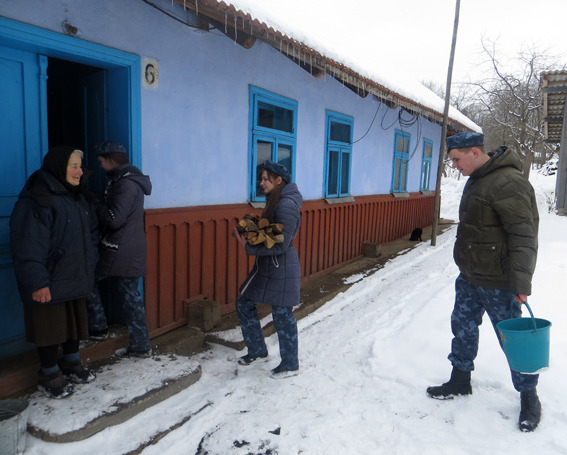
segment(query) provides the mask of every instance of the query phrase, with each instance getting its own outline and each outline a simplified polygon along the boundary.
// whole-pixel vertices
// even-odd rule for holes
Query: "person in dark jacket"
[[[262,213],[262,218],[267,218],[270,222],[283,224],[284,241],[269,248],[263,244],[253,245],[248,244],[243,236],[235,229],[234,234],[249,256],[257,256],[252,270],[240,288],[241,293],[236,302],[236,309],[248,353],[237,360],[240,365],[248,365],[260,358],[265,358],[268,354],[256,308],[257,303],[271,304],[274,324],[278,335],[281,360],[280,364],[271,371],[275,378],[294,374],[299,370],[297,324],[292,308],[300,304],[300,266],[297,252],[293,244],[293,240],[299,231],[301,219],[299,210],[303,200],[296,184],[291,182],[291,177],[285,166],[267,159],[263,165],[260,184],[267,196],[266,205]]]
[[[97,155],[101,167],[109,177],[101,203],[97,208],[101,240],[99,249],[100,258],[96,268],[96,283],[110,276],[116,277],[119,294],[121,298],[122,312],[129,331],[130,346],[115,351],[117,356],[150,356],[151,352],[144,303],[138,288],[141,277],[147,275],[147,246],[144,228],[144,196],[151,194],[152,185],[149,176],[145,175],[129,162],[125,148],[122,144],[108,140],[100,145]],[[102,338],[107,334],[108,326],[97,284],[87,300],[89,320],[89,330],[93,338]]]
[[[79,356],[79,340],[88,339],[87,315],[85,297],[91,292],[94,281],[94,270],[98,256],[97,250],[98,238],[94,199],[81,183],[83,152],[70,147],[55,147],[48,152],[44,158],[42,167],[31,175],[21,192],[13,210],[10,221],[10,245],[19,292],[24,305],[24,317],[27,341],[36,344],[41,366],[39,374],[39,388],[54,398],[63,398],[72,394],[74,390],[73,383],[88,383],[95,379],[95,373],[82,365]],[[63,349],[63,358],[59,359],[59,346]]]
[[[530,183],[521,172],[521,161],[517,155],[503,146],[488,155],[483,148],[484,136],[479,133],[460,133],[447,139],[447,149],[454,167],[469,178],[464,189],[459,210],[459,223],[454,250],[454,259],[461,273],[456,281],[456,297],[450,324],[454,336],[449,359],[453,366],[450,380],[441,386],[429,387],[426,392],[431,398],[448,399],[458,395],[472,395],[471,376],[478,348],[479,330],[483,315],[487,312],[494,327],[500,321],[521,316],[521,307],[531,293],[531,282],[535,267],[537,254],[539,218],[534,191]],[[536,390],[538,375],[511,371],[513,385],[521,394],[521,408],[518,425],[522,431],[532,431],[538,426],[541,416],[541,406]]]

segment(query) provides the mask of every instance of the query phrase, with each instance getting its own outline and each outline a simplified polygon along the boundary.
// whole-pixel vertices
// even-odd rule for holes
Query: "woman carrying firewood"
[[[275,329],[278,335],[281,363],[271,371],[274,377],[284,377],[296,374],[299,368],[297,323],[292,311],[294,306],[299,305],[300,291],[300,266],[297,252],[292,242],[299,230],[301,221],[299,210],[303,200],[296,184],[291,182],[291,175],[283,165],[266,159],[260,177],[260,184],[266,195],[266,204],[258,223],[266,233],[266,241],[259,242],[258,237],[254,235],[241,234],[236,227],[234,231],[235,236],[248,255],[256,256],[256,261],[253,268],[240,288],[241,293],[236,302],[236,309],[248,353],[237,360],[240,365],[249,365],[257,359],[267,357],[268,353],[256,307],[258,303],[271,304]],[[268,226],[264,219],[268,219]]]

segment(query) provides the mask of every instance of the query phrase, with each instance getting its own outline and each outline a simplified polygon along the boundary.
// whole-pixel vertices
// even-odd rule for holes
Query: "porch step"
[[[49,442],[63,443],[80,441],[88,438],[110,426],[122,423],[143,411],[189,387],[201,378],[201,369],[197,362],[189,358],[170,354],[164,354],[146,358],[129,358],[117,359],[98,368],[97,377],[92,383],[76,385],[74,394],[67,398],[59,400],[51,399],[41,392],[36,392],[28,397],[30,404],[28,430],[31,435]]]

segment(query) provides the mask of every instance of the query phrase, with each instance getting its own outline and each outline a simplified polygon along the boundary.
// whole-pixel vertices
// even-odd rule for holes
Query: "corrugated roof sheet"
[[[547,141],[557,143],[561,142],[562,131],[565,109],[565,105],[567,98],[567,71],[562,70],[558,71],[545,72],[541,74],[541,84],[543,92],[543,105],[544,131],[545,137]]]

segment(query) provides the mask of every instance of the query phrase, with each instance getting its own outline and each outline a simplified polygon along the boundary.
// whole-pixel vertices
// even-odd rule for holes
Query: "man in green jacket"
[[[531,282],[536,262],[538,243],[537,239],[539,219],[533,187],[521,172],[521,162],[518,156],[504,146],[488,154],[484,150],[484,136],[479,133],[465,132],[447,138],[447,150],[454,167],[469,178],[462,195],[459,211],[459,223],[454,250],[454,259],[461,272],[455,283],[456,297],[450,325],[454,336],[449,359],[453,366],[450,380],[441,386],[429,387],[426,392],[431,398],[450,399],[456,396],[472,394],[471,375],[478,349],[479,329],[483,315],[487,312],[494,327],[500,321],[521,316],[521,305],[531,293]],[[521,373],[511,370],[513,386],[521,393],[521,406],[519,426],[522,431],[533,431],[538,426],[541,416],[541,406],[536,390],[538,375]]]

